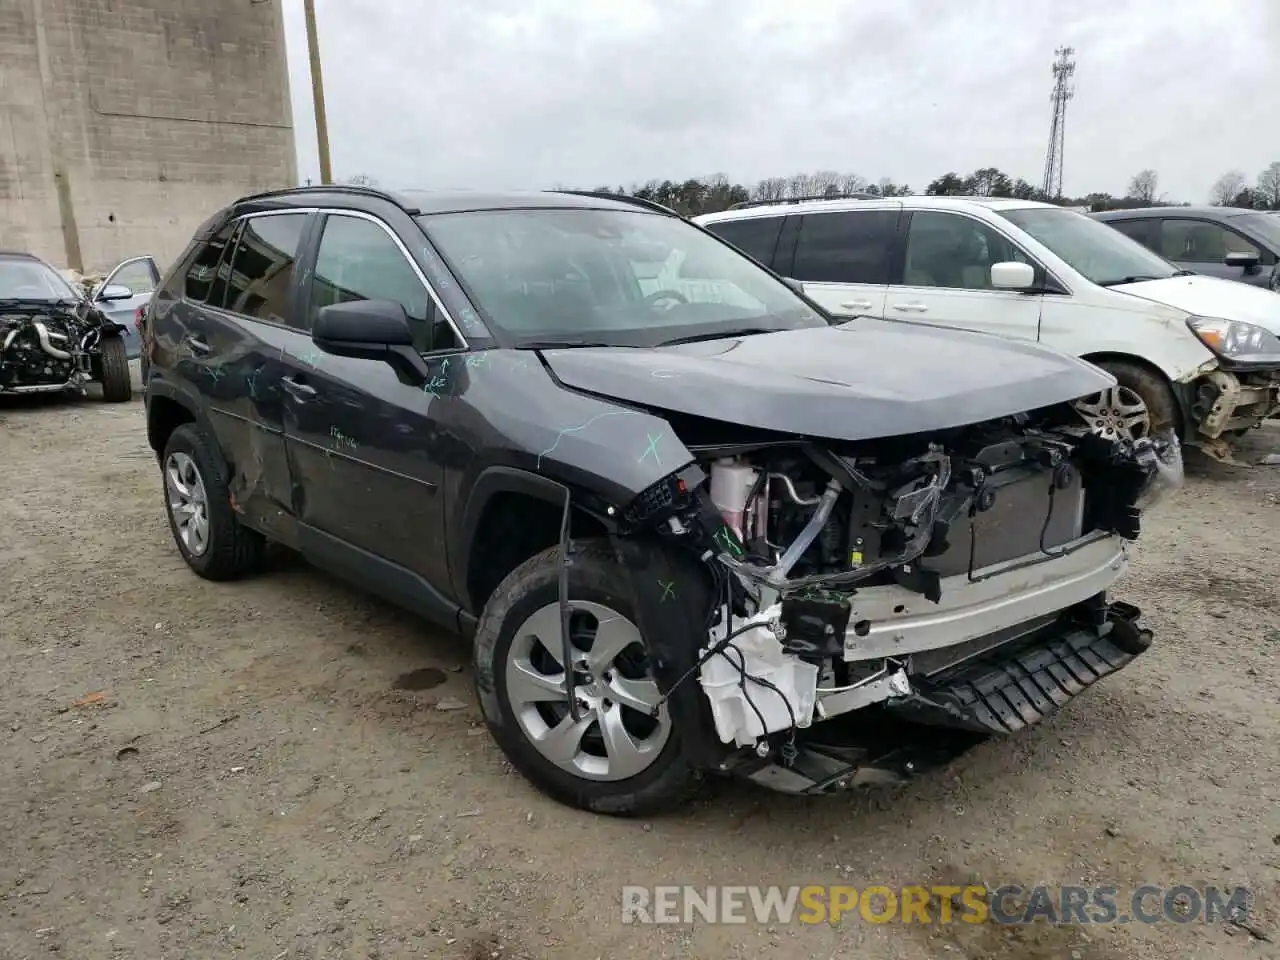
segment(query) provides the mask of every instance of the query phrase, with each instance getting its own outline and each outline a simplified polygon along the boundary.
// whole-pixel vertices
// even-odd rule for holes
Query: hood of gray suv
[[[567,387],[622,401],[752,427],[829,439],[851,441],[943,430],[1053,405],[1103,390],[1115,383],[1109,374],[1086,362],[1033,343],[938,327],[858,318],[841,325],[728,338],[655,348],[601,347],[544,350],[542,354],[557,379]]]

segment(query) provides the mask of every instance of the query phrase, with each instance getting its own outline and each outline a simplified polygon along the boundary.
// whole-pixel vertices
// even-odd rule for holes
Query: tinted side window
[[[872,284],[889,284],[890,260],[899,215],[897,211],[861,211],[804,215],[801,226],[792,274],[795,279],[803,281]]]
[[[1107,220],[1108,225],[1127,236],[1158,252],[1157,243],[1154,239],[1152,226],[1155,221],[1147,219]]]
[[[980,290],[992,290],[990,267],[996,263],[1014,261],[1032,263],[1031,259],[1003,235],[979,221],[960,215],[927,211],[919,211],[912,214],[907,240],[904,265],[904,283],[909,286]]]
[[[759,217],[742,220],[733,220],[708,224],[707,229],[754,258],[766,265],[771,266],[784,217]]]
[[[185,295],[187,299],[199,302],[209,302],[221,307],[225,290],[220,283],[215,291],[215,280],[219,264],[230,243],[235,229],[240,225],[236,221],[225,226],[212,237],[197,254],[187,274],[185,284]]]
[[[306,213],[250,217],[246,220],[230,263],[226,309],[257,319],[284,324],[289,322],[291,293],[298,247],[307,219]]]
[[[399,302],[404,307],[414,334],[414,346],[421,353],[458,348],[459,343],[447,321],[440,315],[426,288],[398,245],[382,226],[369,220],[341,215],[328,215],[323,228],[311,288],[311,324],[319,308],[336,303],[375,299],[387,299]]]
[[[1243,253],[1260,254],[1256,247],[1239,235],[1217,224],[1206,221],[1183,219],[1167,219],[1162,221],[1160,253],[1167,259],[1175,261],[1221,264],[1229,253]]]

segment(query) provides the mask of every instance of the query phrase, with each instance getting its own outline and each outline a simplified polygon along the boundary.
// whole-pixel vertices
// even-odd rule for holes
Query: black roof
[[[393,204],[412,216],[472,211],[541,208],[625,209],[635,210],[636,206],[675,215],[672,211],[653,203],[634,198],[575,191],[513,191],[409,190],[391,191],[371,187],[343,184],[330,184],[292,187],[239,198],[232,206],[276,207],[303,205],[323,205],[357,209],[368,204]]]

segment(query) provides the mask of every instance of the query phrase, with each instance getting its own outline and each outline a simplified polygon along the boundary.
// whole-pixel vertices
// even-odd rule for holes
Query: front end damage
[[[1184,404],[1191,422],[1187,441],[1214,459],[1225,462],[1234,462],[1228,438],[1261,424],[1265,420],[1280,414],[1280,368],[1255,370],[1245,369],[1232,370],[1220,366],[1182,385]]]
[[[83,391],[84,385],[95,378],[94,361],[98,346],[109,325],[93,307],[84,301],[32,299],[0,299],[0,394],[50,393],[66,391]]]
[[[984,735],[1019,731],[1141,654],[1152,640],[1134,607],[1110,600],[1106,592],[1126,570],[1126,542],[1138,537],[1141,512],[1182,486],[1181,449],[1173,435],[1125,441],[1078,429],[1078,418],[1066,407],[923,435],[842,444],[779,438],[686,444],[697,461],[643,492],[618,518],[613,544],[631,579],[655,678],[689,761],[700,768],[734,773],[786,792],[810,793],[877,779],[904,777],[949,759]]]

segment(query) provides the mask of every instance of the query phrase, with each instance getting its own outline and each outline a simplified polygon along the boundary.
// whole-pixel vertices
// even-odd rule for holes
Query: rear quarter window
[[[775,253],[784,218],[780,217],[752,217],[754,218],[722,221],[707,224],[706,229],[767,266],[771,266]]]
[[[217,282],[219,265],[223,260],[239,221],[234,221],[226,225],[207,241],[200,245],[184,274],[184,294],[186,299],[221,307],[225,296],[225,282]]]

